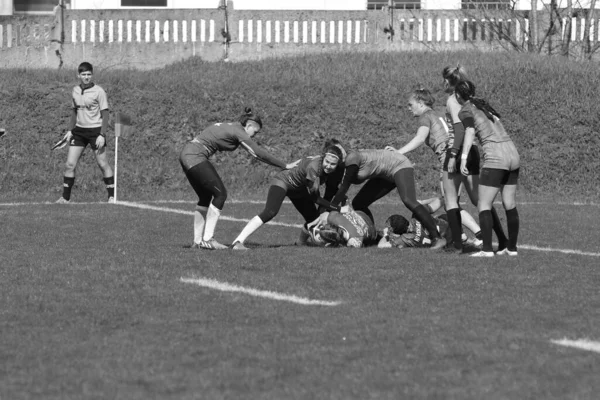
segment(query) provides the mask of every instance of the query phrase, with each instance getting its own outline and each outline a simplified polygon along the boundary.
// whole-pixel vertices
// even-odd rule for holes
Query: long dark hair
[[[340,158],[340,162],[344,162],[347,154],[346,150],[342,144],[342,142],[335,138],[331,138],[331,139],[326,140],[323,149],[323,154],[327,152],[326,150],[331,147],[336,147],[341,155]],[[336,154],[338,153],[334,153],[332,154]]]
[[[485,100],[481,98],[475,97],[475,85],[471,81],[465,80],[458,83],[455,88],[455,93],[459,95],[462,99],[466,101],[470,101],[473,105],[484,113],[488,119],[494,122],[494,116],[500,119],[500,114]]]
[[[260,116],[257,114],[253,113],[251,108],[247,106],[244,110],[244,114],[240,115],[239,121],[244,128],[246,126],[248,121],[251,120],[257,123],[260,127],[262,130],[262,122]]]
[[[466,71],[459,63],[455,66],[448,66],[443,69],[442,74],[443,78],[448,81],[449,87],[453,88],[461,81],[466,80]]]

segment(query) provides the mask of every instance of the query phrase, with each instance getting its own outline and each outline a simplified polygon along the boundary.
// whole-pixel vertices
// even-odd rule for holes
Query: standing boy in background
[[[68,152],[64,175],[63,192],[62,196],[56,203],[70,203],[71,190],[74,184],[76,166],[85,148],[89,144],[95,154],[97,163],[103,174],[103,179],[107,189],[109,203],[114,202],[114,177],[112,167],[107,163],[106,148],[106,135],[109,117],[108,102],[105,90],[92,82],[93,76],[93,66],[87,62],[82,62],[78,68],[78,76],[80,84],[74,87],[72,93],[73,109],[68,127],[68,130],[63,139],[69,143]]]

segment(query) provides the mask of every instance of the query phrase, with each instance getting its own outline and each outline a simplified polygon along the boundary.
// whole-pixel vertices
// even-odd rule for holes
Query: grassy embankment
[[[518,147],[522,158],[521,193],[542,196],[560,195],[560,199],[595,199],[600,193],[600,161],[596,155],[600,147],[600,118],[596,109],[597,87],[590,83],[600,80],[597,64],[579,64],[564,60],[511,53],[374,53],[329,55],[229,64],[192,60],[151,72],[103,70],[96,71],[96,81],[107,90],[112,112],[120,111],[131,115],[135,121],[130,139],[120,141],[119,161],[119,186],[122,199],[194,198],[178,163],[178,152],[187,139],[211,123],[236,119],[245,106],[251,106],[264,116],[265,127],[258,140],[279,157],[290,161],[306,154],[315,154],[326,137],[337,137],[354,147],[375,148],[406,143],[416,130],[416,122],[405,108],[405,95],[417,82],[432,90],[442,107],[444,100],[440,72],[445,65],[464,64],[480,93],[498,110]],[[50,146],[60,138],[68,120],[71,88],[76,82],[75,71],[21,70],[0,70],[0,124],[6,127],[8,135],[0,140],[0,199],[54,200],[60,196],[65,149],[50,153]],[[215,162],[232,196],[262,198],[274,169],[252,160],[244,150],[217,156]],[[104,191],[100,173],[88,151],[78,169],[74,200],[79,201],[104,198]],[[415,164],[421,196],[435,192],[437,181],[432,152],[424,147],[408,156]],[[114,138],[109,137],[110,159],[113,160]]]

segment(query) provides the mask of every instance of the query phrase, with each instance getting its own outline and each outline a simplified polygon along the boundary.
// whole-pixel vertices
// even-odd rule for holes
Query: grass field
[[[2,232],[0,286],[2,339],[0,346],[0,399],[7,399],[583,399],[596,399],[600,390],[600,353],[555,344],[551,341],[586,339],[591,346],[600,341],[600,255],[596,234],[600,221],[597,205],[561,205],[544,202],[520,204],[522,226],[519,256],[479,259],[420,250],[320,249],[295,246],[300,218],[288,203],[272,225],[267,225],[250,238],[250,252],[193,250],[185,247],[192,241],[192,202],[182,203],[115,204],[85,203],[63,204],[1,203]],[[247,220],[263,208],[261,203],[229,202],[217,230],[217,238],[229,244]],[[391,200],[373,207],[379,225],[391,213],[396,211]],[[224,291],[229,284],[246,291]]]

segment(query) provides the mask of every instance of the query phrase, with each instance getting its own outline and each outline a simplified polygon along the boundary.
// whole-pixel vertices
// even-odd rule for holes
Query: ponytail
[[[430,91],[422,87],[418,87],[420,88],[413,90],[413,92],[411,93],[409,98],[413,98],[417,101],[422,103],[429,107],[432,107],[435,102],[435,98],[433,96]]]
[[[459,82],[467,79],[466,75],[466,71],[459,63],[455,66],[448,66],[443,69],[442,73],[443,79],[447,80],[450,87],[455,87]]]
[[[460,96],[463,100],[471,102],[475,107],[483,112],[490,121],[494,122],[494,116],[499,119],[500,115],[485,99],[481,98],[475,97],[475,85],[470,81],[466,80],[458,83],[455,88],[455,93]]]

